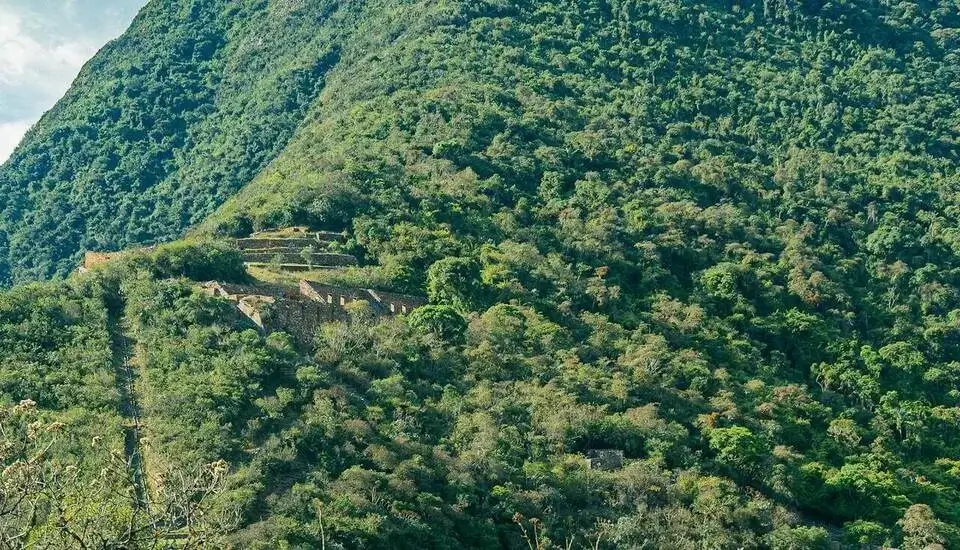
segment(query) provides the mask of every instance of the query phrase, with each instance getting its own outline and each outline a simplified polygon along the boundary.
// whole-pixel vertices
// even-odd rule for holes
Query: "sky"
[[[102,46],[125,30],[146,0],[0,0],[0,163],[6,160],[24,134],[66,91],[84,63],[92,57]]]

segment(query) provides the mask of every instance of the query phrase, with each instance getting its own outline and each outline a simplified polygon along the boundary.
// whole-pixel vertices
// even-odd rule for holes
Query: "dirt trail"
[[[116,385],[120,398],[120,412],[124,419],[125,444],[124,452],[128,463],[135,492],[136,504],[138,508],[149,512],[149,502],[141,443],[141,434],[140,409],[136,391],[136,380],[138,371],[135,352],[136,344],[130,336],[130,328],[126,317],[119,315],[111,315],[110,323],[111,343],[115,373]]]

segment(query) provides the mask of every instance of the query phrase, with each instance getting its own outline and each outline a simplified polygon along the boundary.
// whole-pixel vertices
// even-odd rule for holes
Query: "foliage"
[[[3,295],[0,310],[0,348],[7,358],[4,384],[0,388],[0,548],[45,547],[49,548],[150,547],[175,538],[186,548],[216,548],[231,525],[231,505],[216,503],[227,474],[227,464],[221,461],[204,466],[182,460],[163,471],[163,481],[151,487],[150,508],[144,508],[135,492],[134,461],[130,453],[118,367],[116,287],[110,279],[97,274],[67,283],[27,286]]]
[[[162,245],[149,255],[151,272],[157,277],[164,278],[183,277],[199,281],[214,280],[234,282],[244,282],[247,278],[242,258],[237,250],[216,242],[202,241],[181,241]]]
[[[749,477],[759,474],[762,470],[762,462],[769,454],[769,449],[762,439],[757,437],[747,428],[740,426],[735,426],[727,428],[717,428],[710,431],[708,437],[710,446],[717,454],[717,461],[730,468],[735,472],[741,472]]]
[[[960,339],[960,242],[954,228],[958,203],[960,14],[954,4],[897,2],[524,1],[202,2],[154,2],[132,31],[98,58],[0,173],[2,275],[14,282],[65,270],[77,250],[172,236],[191,224],[208,237],[296,223],[348,232],[344,248],[366,264],[322,279],[429,295],[434,305],[382,323],[358,305],[349,321],[323,325],[311,354],[301,354],[281,332],[265,336],[245,324],[229,303],[205,296],[177,277],[239,276],[236,258],[226,251],[177,245],[161,254],[156,271],[145,256],[118,265],[103,288],[82,280],[18,288],[0,298],[0,345],[11,366],[0,368],[0,390],[9,402],[33,396],[44,407],[116,416],[118,394],[109,371],[110,319],[122,302],[145,369],[140,382],[150,468],[225,460],[231,467],[222,499],[242,510],[230,541],[238,547],[458,548],[588,547],[607,548],[807,548],[834,542],[912,547],[960,545]],[[623,452],[622,470],[590,470],[583,456],[600,449]]]
[[[418,308],[410,314],[409,323],[411,327],[425,333],[433,334],[445,340],[456,343],[461,342],[466,332],[467,324],[457,310],[449,306],[437,306],[429,305]]]
[[[67,95],[29,132],[0,174],[0,285],[66,274],[76,266],[83,250],[112,250],[178,237],[248,182],[282,149],[324,87],[325,74],[338,62],[341,25],[357,16],[337,9],[335,1],[310,2],[310,13],[294,20],[295,5],[289,2],[231,1],[174,0],[149,2],[123,37],[107,45],[83,70]],[[264,41],[265,36],[285,38]]]
[[[222,532],[229,524],[226,517],[218,514],[202,501],[217,495],[226,470],[225,463],[212,464],[187,477],[182,471],[176,476],[171,475],[153,501],[154,512],[135,507],[129,475],[131,466],[119,451],[106,448],[104,438],[98,436],[82,451],[85,463],[77,463],[67,449],[72,427],[62,422],[52,421],[36,409],[36,402],[26,400],[0,411],[0,548],[46,547],[51,548],[150,548],[176,540],[179,549],[220,548]]]
[[[441,259],[429,267],[427,278],[427,292],[431,301],[437,304],[444,304],[465,312],[476,308],[478,304],[482,303],[482,291],[480,287],[480,264],[471,258],[451,258]]]

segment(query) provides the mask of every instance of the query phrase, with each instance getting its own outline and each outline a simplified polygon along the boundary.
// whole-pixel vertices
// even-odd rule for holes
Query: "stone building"
[[[327,285],[304,280],[300,284],[300,291],[301,295],[317,302],[336,306],[341,308],[350,303],[362,300],[368,302],[376,314],[382,316],[389,316],[401,314],[406,314],[427,303],[426,298],[384,292],[368,289],[347,288]]]
[[[624,453],[622,450],[608,449],[597,449],[593,450],[588,450],[586,454],[590,469],[594,470],[609,471],[613,471],[622,469],[624,465]]]
[[[228,300],[236,304],[238,310],[264,333],[280,330],[289,333],[302,345],[309,347],[320,325],[325,322],[344,321],[350,318],[347,306],[356,302],[363,301],[368,303],[376,316],[385,317],[408,313],[427,303],[425,298],[381,292],[369,289],[359,289],[326,285],[303,280],[298,287],[285,287],[278,285],[244,285],[216,282],[210,282],[203,285],[204,291],[213,296]]]
[[[203,288],[212,296],[223,298],[236,302],[243,296],[256,295],[297,299],[300,295],[298,289],[294,288],[268,284],[246,285],[231,283],[213,282],[204,283]]]

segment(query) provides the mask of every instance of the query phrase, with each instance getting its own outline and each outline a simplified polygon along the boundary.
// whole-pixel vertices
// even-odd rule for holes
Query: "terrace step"
[[[327,244],[332,241],[322,241],[312,238],[296,237],[298,238],[250,238],[236,239],[236,245],[241,250],[271,248],[297,248],[302,249],[311,246],[315,247],[323,244]]]
[[[287,264],[302,264],[318,266],[331,266],[336,267],[357,265],[358,261],[356,257],[347,254],[327,253],[314,253],[307,256],[298,252],[271,252],[245,251],[240,254],[244,262],[250,264],[270,264],[274,263]]]

